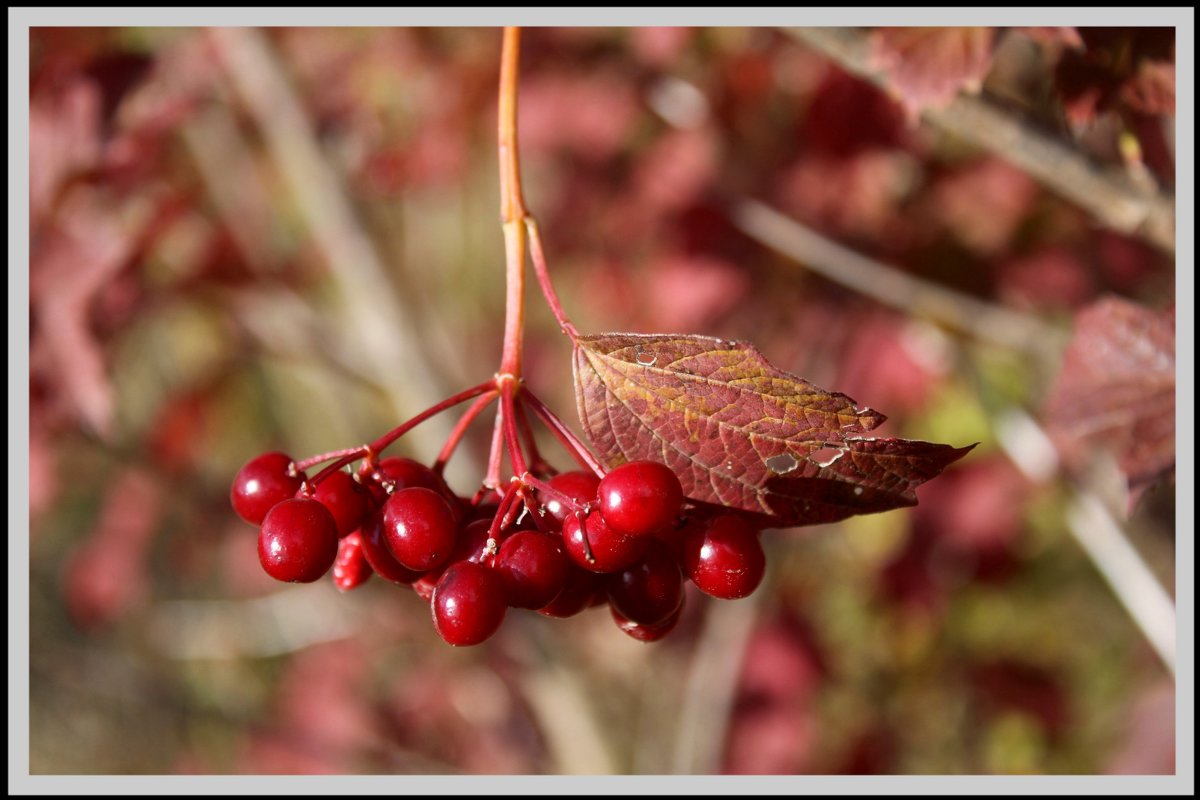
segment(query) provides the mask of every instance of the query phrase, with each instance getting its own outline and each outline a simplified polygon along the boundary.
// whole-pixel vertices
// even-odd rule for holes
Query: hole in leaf
[[[785,453],[770,457],[764,461],[765,466],[773,472],[777,474],[786,474],[796,469],[799,465],[799,461],[789,454]]]
[[[648,366],[653,366],[657,361],[657,356],[645,354],[641,345],[637,345],[635,348],[635,360],[639,365]]]
[[[838,460],[845,454],[845,450],[832,447],[825,447],[807,454],[807,458],[818,466],[823,468],[830,466]]]

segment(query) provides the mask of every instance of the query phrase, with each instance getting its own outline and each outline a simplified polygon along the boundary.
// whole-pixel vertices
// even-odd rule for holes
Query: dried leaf
[[[910,27],[906,28],[879,28],[872,32],[872,64],[887,74],[889,81],[910,113],[915,115],[926,107],[947,105],[960,90],[978,91],[991,65],[995,29],[987,27]]]
[[[1078,314],[1074,335],[1067,349],[1062,370],[1045,407],[1048,428],[1069,459],[1073,457],[1081,444],[1104,446],[1114,451],[1131,490],[1131,505],[1148,485],[1161,476],[1175,470],[1175,338],[1173,310],[1153,311],[1119,298],[1105,298]]]
[[[885,421],[884,415],[858,407],[847,395],[828,392],[796,376],[774,368],[751,344],[700,336],[613,333],[579,337],[575,347],[575,382],[581,424],[601,458],[611,465],[644,458],[665,463],[677,473],[688,498],[767,516],[776,527],[815,524],[916,504],[915,487],[933,477],[971,449],[899,439],[868,438],[863,435]]]

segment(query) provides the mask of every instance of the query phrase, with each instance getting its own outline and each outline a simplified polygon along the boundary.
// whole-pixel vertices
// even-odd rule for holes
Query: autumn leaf
[[[916,115],[925,108],[946,106],[960,90],[977,92],[992,64],[992,47],[996,30],[988,27],[908,27],[904,28],[877,28],[871,35],[871,63],[886,74],[889,83],[911,115]]]
[[[884,421],[883,414],[856,405],[852,397],[824,390],[796,376],[774,368],[751,344],[702,336],[612,333],[578,337],[575,343],[574,366],[578,410],[582,426],[600,456],[610,467],[631,460],[648,459],[664,463],[677,473],[688,498],[766,516],[779,527],[826,523],[852,516],[916,504],[915,487],[932,478],[971,449],[900,439],[864,436]]]
[[[1078,463],[1094,445],[1113,451],[1129,484],[1131,506],[1152,482],[1175,469],[1175,322],[1173,310],[1155,311],[1116,297],[1102,299],[1078,313],[1073,337],[1067,348],[1062,369],[1045,406],[1046,426],[1066,458]]]

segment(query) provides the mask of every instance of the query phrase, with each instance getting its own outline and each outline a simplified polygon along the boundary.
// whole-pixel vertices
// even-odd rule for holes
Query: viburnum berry
[[[607,592],[610,605],[624,617],[639,624],[652,625],[661,622],[677,610],[683,601],[683,586],[681,572],[674,556],[667,545],[657,541],[653,541],[640,561],[623,571],[607,576]]]
[[[311,497],[324,505],[332,514],[336,523],[339,536],[344,537],[358,529],[368,511],[371,500],[367,490],[347,472],[339,470],[327,476],[312,491]]]
[[[698,525],[686,535],[681,547],[681,563],[685,574],[705,593],[721,599],[735,599],[748,596],[758,587],[765,573],[765,555],[756,529],[742,517],[736,514],[721,514],[705,524]]]
[[[596,500],[600,480],[593,472],[570,471],[556,475],[547,482],[555,490],[573,499],[581,506]],[[557,498],[549,495],[545,498],[544,507],[547,513],[561,526],[565,518],[573,511]]]
[[[267,573],[277,580],[292,582],[313,582],[322,577],[333,565],[338,553],[338,539],[335,521],[327,509],[317,501],[306,498],[291,498],[276,504],[267,514],[261,527],[258,544],[260,562]]]
[[[383,528],[387,546],[398,562],[408,569],[426,571],[447,562],[457,537],[457,522],[452,509],[443,496],[435,491],[420,486],[396,491],[383,506]]]
[[[360,529],[362,553],[372,570],[386,580],[399,584],[410,585],[423,576],[421,571],[406,568],[395,559],[385,541],[382,509],[370,513]]]
[[[436,585],[431,600],[431,608],[435,629],[446,642],[455,646],[477,645],[489,638],[499,629],[507,609],[501,578],[495,571],[483,565],[469,562],[458,562],[448,567]]]
[[[562,537],[567,555],[579,566],[592,572],[609,573],[621,570],[631,565],[641,557],[651,540],[647,538],[620,534],[610,528],[599,513],[588,514],[582,526],[578,515],[569,515],[563,524]]]
[[[373,572],[363,553],[362,544],[362,536],[360,531],[354,531],[340,540],[337,555],[333,569],[333,581],[336,588],[343,592],[356,588],[369,579]]]
[[[646,643],[659,641],[675,629],[682,614],[682,605],[662,621],[650,625],[635,622],[627,618],[615,608],[610,606],[612,618],[622,632],[639,641]]]
[[[267,514],[275,505],[294,496],[305,478],[304,474],[297,471],[293,474],[291,457],[281,452],[269,452],[258,456],[246,463],[236,475],[231,488],[231,502],[234,509],[243,520],[255,525],[261,525]]]
[[[650,461],[632,461],[615,468],[600,481],[598,488],[599,508],[606,524],[616,532],[631,536],[643,536],[650,535],[672,523],[680,511],[683,500],[683,493],[678,477],[665,465]]]
[[[563,587],[555,599],[537,611],[542,615],[555,618],[567,618],[578,614],[593,605],[593,599],[598,595],[604,600],[608,599],[601,575],[578,567],[568,559],[566,574]]]
[[[506,538],[500,546],[495,568],[502,579],[509,606],[519,608],[538,609],[550,604],[563,589],[567,576],[568,561],[563,551],[561,538],[533,531],[519,531]]]

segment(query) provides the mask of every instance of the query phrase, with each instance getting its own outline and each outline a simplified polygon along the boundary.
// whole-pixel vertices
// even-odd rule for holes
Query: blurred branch
[[[747,200],[733,205],[732,216],[735,224],[750,237],[800,262],[808,269],[882,303],[918,316],[925,316],[939,323],[984,341],[1040,355],[1059,352],[1055,343],[1064,338],[1060,331],[1037,318],[980,300],[926,281],[838,244],[799,222],[757,201]]]
[[[928,122],[964,140],[991,151],[1020,168],[1057,193],[1086,210],[1106,226],[1123,233],[1140,236],[1168,253],[1175,252],[1175,202],[1154,189],[1142,188],[1123,173],[1103,170],[1075,150],[1025,125],[1022,121],[980,97],[960,94],[944,108],[926,108],[922,114]],[[890,88],[883,77],[870,66],[870,37],[864,32],[853,28],[814,27],[787,29],[791,35],[831,59],[850,72],[886,90]]]
[[[1087,485],[1075,485],[1072,481],[1066,515],[1068,529],[1094,565],[1172,675],[1176,672],[1176,611],[1174,603],[1096,491]],[[1014,408],[997,415],[995,426],[999,443],[1017,467],[1032,481],[1041,482],[1057,474],[1059,466],[1056,451],[1047,434],[1036,421],[1021,410]]]
[[[360,222],[342,182],[321,151],[312,126],[282,67],[262,33],[251,28],[216,28],[207,32],[234,88],[264,137],[269,157],[288,184],[295,204],[327,261],[343,303],[342,313],[364,356],[377,367],[377,380],[385,389],[399,417],[404,419],[437,402],[445,393],[440,380],[421,354],[421,336],[398,294],[389,283],[383,258]],[[435,452],[450,431],[451,419],[439,418],[411,432],[414,449]]]
[[[761,586],[759,591],[735,602],[707,602],[705,623],[696,644],[686,682],[676,737],[673,770],[675,774],[715,774],[719,772],[722,753],[725,744],[737,682],[745,651],[757,614],[759,603],[765,592]]]

